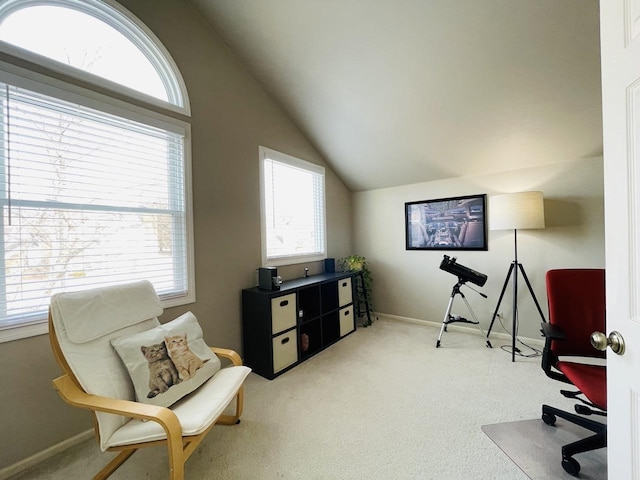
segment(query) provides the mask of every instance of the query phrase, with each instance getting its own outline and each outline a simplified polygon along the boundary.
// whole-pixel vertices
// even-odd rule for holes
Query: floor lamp
[[[521,273],[543,321],[546,322],[545,318],[522,264],[518,260],[517,237],[517,229],[545,229],[543,195],[538,191],[531,191],[493,196],[489,198],[490,230],[514,229],[514,259],[510,266],[495,310],[487,334],[487,341],[510,279],[513,275],[513,309],[512,332],[512,362],[515,362],[516,344],[516,331],[518,323],[518,309],[517,305],[518,285],[518,273]]]

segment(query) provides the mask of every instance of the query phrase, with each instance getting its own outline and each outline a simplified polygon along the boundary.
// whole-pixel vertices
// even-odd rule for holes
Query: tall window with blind
[[[324,168],[294,157],[263,147],[259,147],[262,194],[262,236],[263,266],[270,266],[292,264],[320,260],[326,257],[325,197],[324,178]]]
[[[73,291],[146,279],[151,281],[166,307],[195,302],[190,192],[190,125],[158,111],[157,106],[189,115],[187,97],[182,78],[158,40],[138,20],[116,4],[99,0],[62,0],[48,1],[13,0],[10,5],[0,5],[0,49],[91,83],[138,99],[137,105],[64,82],[23,68],[0,62],[0,271],[0,342],[46,332],[47,311],[51,295],[64,291]],[[109,58],[99,49],[107,49],[125,64],[147,62],[145,69],[128,70],[137,82],[128,81],[126,67],[117,78],[102,74],[99,65]],[[57,29],[66,32],[45,48],[46,35],[38,36],[40,43],[19,33],[40,20],[44,26],[53,15]],[[65,40],[77,48],[88,30],[92,32],[91,48],[77,53],[65,46]],[[144,108],[145,101],[155,108]]]
[[[50,296],[57,292],[151,278],[159,293],[184,294],[187,288],[187,268],[185,226],[186,216],[183,168],[184,132],[165,130],[111,115],[3,83],[2,118],[3,151],[1,157],[0,202],[3,214],[1,256],[5,274],[0,285],[0,314],[5,325],[26,320],[30,317],[38,319],[47,308]]]

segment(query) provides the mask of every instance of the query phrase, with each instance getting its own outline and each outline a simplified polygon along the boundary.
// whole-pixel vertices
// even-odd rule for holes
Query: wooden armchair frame
[[[70,405],[88,410],[116,414],[135,419],[154,421],[162,427],[166,433],[167,439],[108,448],[108,451],[121,451],[93,479],[98,480],[106,479],[134,453],[140,448],[166,444],[168,449],[169,480],[184,480],[184,465],[203,439],[215,424],[233,425],[239,423],[243,408],[244,386],[240,387],[236,396],[235,415],[221,415],[201,434],[183,437],[181,425],[175,413],[169,408],[89,394],[83,390],[67,362],[58,342],[50,312],[49,317],[49,337],[54,356],[65,374],[53,380],[54,387],[63,400]],[[242,366],[241,357],[233,350],[215,347],[210,348],[218,356],[230,360],[233,365]],[[95,432],[99,442],[99,430],[94,413]]]

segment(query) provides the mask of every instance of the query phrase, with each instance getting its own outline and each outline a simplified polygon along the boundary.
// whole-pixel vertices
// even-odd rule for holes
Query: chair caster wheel
[[[579,477],[578,476],[580,469],[580,464],[576,460],[571,457],[567,457],[562,459],[562,466],[566,472],[575,477]]]
[[[542,419],[545,424],[552,426],[554,425],[556,421],[556,417],[555,415],[550,413],[544,412],[542,415]],[[563,466],[564,464],[564,459],[563,461]]]
[[[440,340],[437,340],[436,344],[436,348],[439,348],[440,346]]]

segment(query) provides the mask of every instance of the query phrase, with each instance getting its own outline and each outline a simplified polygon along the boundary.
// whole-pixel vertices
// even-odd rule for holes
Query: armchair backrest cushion
[[[79,384],[87,393],[125,400],[136,400],[132,383],[126,368],[110,343],[111,339],[148,330],[160,325],[157,316],[163,312],[160,301],[151,283],[147,281],[142,281],[124,285],[98,288],[79,292],[59,293],[51,298],[50,313],[57,341],[68,365]],[[97,412],[96,415],[102,448],[105,448],[104,441],[129,420],[122,416]]]

